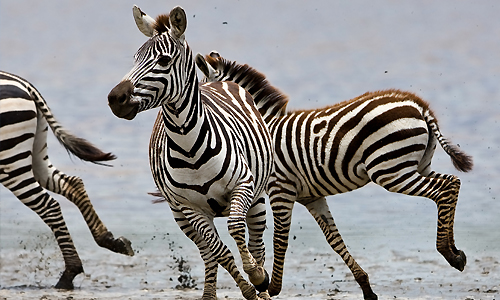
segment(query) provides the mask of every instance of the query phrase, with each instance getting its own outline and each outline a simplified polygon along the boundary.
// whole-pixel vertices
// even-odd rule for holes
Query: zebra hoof
[[[263,268],[265,277],[263,281],[263,282],[257,285],[254,285],[257,291],[261,292],[266,292],[269,286],[269,276],[266,270],[264,269]]]
[[[134,256],[134,252],[131,246],[131,242],[127,239],[123,237],[119,237],[118,239],[114,239],[114,237],[112,233],[108,231],[97,239],[96,240],[97,244],[102,247],[114,252],[130,256]]]
[[[364,295],[364,299],[367,300],[378,300],[378,296],[376,294],[372,293],[369,295]]]
[[[465,267],[467,261],[466,256],[464,252],[460,250],[458,250],[458,254],[453,260],[449,262],[451,266],[455,268],[460,271],[463,271]]]
[[[58,282],[55,286],[56,289],[70,290],[74,290],[73,280],[77,275],[84,272],[82,266],[77,266],[79,267],[68,268],[64,271],[61,277]]]
[[[134,252],[131,246],[131,242],[127,239],[123,237],[119,237],[119,238],[115,240],[115,250],[112,250],[115,252],[130,256],[134,256]]]

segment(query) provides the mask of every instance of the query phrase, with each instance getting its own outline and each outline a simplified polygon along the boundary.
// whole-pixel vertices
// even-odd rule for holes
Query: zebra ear
[[[152,37],[154,33],[154,28],[155,20],[142,11],[138,6],[134,5],[133,8],[133,14],[136,24],[138,28],[142,33],[148,37]]]
[[[185,12],[180,6],[175,6],[177,7],[173,8],[169,15],[170,29],[171,34],[175,37],[179,39],[183,39],[183,35],[186,29],[187,25],[187,18]]]
[[[205,77],[209,79],[210,75],[209,67],[211,67],[206,61],[203,56],[199,53],[196,56],[195,60],[196,64]]]
[[[216,59],[221,57],[219,53],[217,52],[219,51],[213,50],[212,50],[209,55],[211,57]]]

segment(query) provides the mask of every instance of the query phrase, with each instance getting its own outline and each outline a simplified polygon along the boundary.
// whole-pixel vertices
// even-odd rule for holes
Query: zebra
[[[83,160],[99,164],[117,158],[112,154],[103,152],[84,139],[76,137],[70,133],[56,120],[43,97],[33,85],[24,79],[16,75],[0,71],[0,182],[8,189],[24,204],[34,211],[52,230],[63,256],[65,264],[65,269],[55,287],[59,289],[74,289],[73,280],[76,275],[84,272],[82,264],[65,223],[59,204],[47,191],[47,190],[64,196],[76,205],[81,212],[97,244],[112,251],[130,256],[134,255],[130,241],[124,237],[114,238],[112,233],[105,226],[95,211],[84,187],[83,181],[79,177],[66,175],[55,167],[49,160],[47,152],[47,133],[49,125],[58,140],[68,152]]]
[[[205,264],[205,278],[203,299],[215,299],[218,263],[225,268],[232,276],[246,299],[260,299],[266,297],[269,278],[263,267],[265,256],[263,233],[265,226],[265,211],[264,191],[273,166],[273,153],[270,134],[251,97],[244,89],[233,83],[215,83],[199,84],[193,56],[184,35],[187,25],[185,10],[178,6],[172,9],[169,15],[160,15],[155,19],[147,15],[139,7],[133,6],[133,15],[139,30],[149,38],[137,51],[133,68],[108,94],[108,104],[116,117],[132,120],[139,112],[160,107],[152,132],[149,148],[149,155],[151,171],[158,189],[169,205],[176,222],[185,235],[195,243]],[[215,217],[228,217],[227,225],[229,233],[235,241],[243,263],[243,270],[248,274],[251,285],[243,277],[236,266],[233,255],[219,237],[213,221]],[[249,237],[248,247],[245,240],[247,225]]]
[[[455,247],[453,229],[455,209],[461,181],[455,176],[437,173],[431,170],[431,159],[438,142],[450,157],[454,166],[460,171],[467,172],[473,168],[472,158],[450,143],[440,132],[436,118],[428,103],[412,93],[393,89],[366,93],[356,98],[319,109],[286,111],[288,98],[277,89],[271,86],[263,74],[248,66],[226,60],[215,51],[204,57],[198,54],[195,62],[206,77],[201,82],[220,81],[233,81],[250,92],[266,122],[273,138],[275,149],[275,168],[267,187],[274,218],[274,262],[269,294],[276,295],[281,291],[285,255],[287,248],[293,206],[296,201],[305,206],[319,225],[332,249],[339,254],[349,268],[362,290],[365,299],[377,299],[377,295],[372,291],[367,274],[357,263],[348,251],[334,222],[325,197],[354,190],[363,186],[371,181],[391,192],[426,197],[436,202],[438,211],[437,249],[454,268],[462,271],[467,263],[465,253]]]

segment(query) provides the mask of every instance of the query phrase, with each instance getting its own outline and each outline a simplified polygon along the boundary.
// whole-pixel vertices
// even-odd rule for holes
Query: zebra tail
[[[428,108],[424,114],[424,117],[429,127],[432,131],[445,152],[449,155],[452,161],[453,166],[458,170],[462,172],[468,172],[472,170],[473,166],[473,158],[464,152],[456,145],[451,144],[442,134],[439,129],[436,118],[432,115],[434,114]]]
[[[55,118],[41,94],[32,86],[33,89],[31,94],[39,110],[43,115],[57,139],[69,153],[74,155],[82,160],[106,166],[111,166],[100,162],[104,161],[108,161],[116,159],[115,155],[111,153],[106,153],[99,149],[87,140],[78,137],[72,134],[62,127]]]

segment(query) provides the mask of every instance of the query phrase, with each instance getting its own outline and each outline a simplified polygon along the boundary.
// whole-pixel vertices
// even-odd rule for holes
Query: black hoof
[[[131,242],[127,239],[123,237],[119,237],[119,238],[115,240],[115,246],[113,251],[119,253],[130,256],[134,256],[134,252],[131,246]]]
[[[458,250],[459,254],[455,257],[453,261],[450,262],[450,265],[460,271],[463,271],[466,265],[467,260],[464,252],[460,250]]]
[[[378,296],[375,294],[373,293],[369,295],[365,295],[364,298],[366,300],[378,300]]]
[[[98,239],[96,239],[97,244],[100,246],[116,253],[125,254],[123,255],[133,256],[134,252],[131,246],[131,242],[127,239],[123,237],[117,238],[119,239],[114,239],[113,234],[109,231],[104,234]]]
[[[269,286],[269,276],[266,270],[264,268],[265,277],[264,281],[260,284],[259,285],[255,285],[256,290],[260,292],[266,292]]]
[[[55,286],[56,289],[72,290],[74,289],[73,280],[77,275],[84,272],[82,266],[77,266],[79,267],[68,268],[64,271],[61,277],[58,282]]]
[[[68,280],[63,278],[60,278],[60,279],[56,285],[55,286],[56,289],[71,290],[75,289],[74,288],[74,284],[73,286],[72,280]]]

